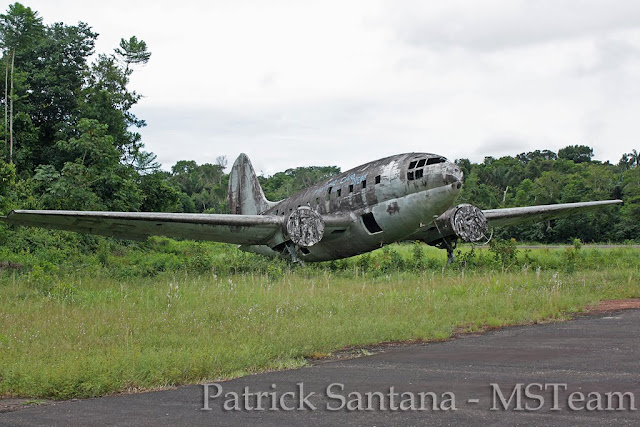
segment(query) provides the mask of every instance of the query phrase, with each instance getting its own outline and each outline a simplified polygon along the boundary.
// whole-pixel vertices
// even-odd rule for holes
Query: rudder
[[[228,204],[231,214],[254,215],[261,214],[274,204],[266,199],[255,172],[247,155],[242,153],[235,161],[231,170],[229,179],[228,196]]]

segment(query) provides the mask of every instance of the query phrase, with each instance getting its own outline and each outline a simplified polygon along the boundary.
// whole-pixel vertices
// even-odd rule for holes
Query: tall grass
[[[445,339],[460,328],[471,331],[486,327],[564,318],[602,299],[640,297],[640,263],[637,249],[584,251],[581,266],[574,273],[548,267],[563,264],[564,251],[533,250],[526,254],[531,264],[503,267],[490,252],[477,253],[475,263],[489,262],[494,268],[456,264],[443,269],[439,252],[418,254],[416,247],[408,246],[379,252],[341,265],[336,264],[289,269],[249,269],[241,274],[222,274],[213,270],[203,273],[181,270],[127,280],[107,276],[75,275],[44,279],[27,274],[5,273],[0,278],[0,395],[60,398],[96,396],[129,389],[145,389],[232,377],[253,372],[304,365],[305,357],[326,354],[347,346],[364,346],[384,341]],[[389,259],[406,264],[405,269],[391,269]],[[433,256],[441,262],[434,268],[426,268]],[[422,268],[409,268],[420,261]]]
[[[323,356],[345,347],[360,347],[385,341],[445,339],[456,331],[565,318],[602,299],[640,297],[640,250],[631,248],[600,250],[583,248],[519,250],[510,242],[502,242],[485,251],[470,246],[457,253],[456,261],[447,267],[443,251],[417,244],[395,245],[354,258],[302,267],[241,252],[231,245],[185,242],[156,238],[144,243],[127,243],[66,233],[35,230],[14,232],[0,244],[0,260],[21,268],[0,270],[0,396],[63,398],[96,396],[120,391],[146,389],[234,377],[248,373],[305,365],[307,357]]]

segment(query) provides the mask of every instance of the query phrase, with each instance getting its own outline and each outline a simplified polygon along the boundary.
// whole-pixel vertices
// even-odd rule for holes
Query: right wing
[[[79,232],[135,240],[144,240],[150,236],[159,235],[175,238],[215,241],[240,245],[267,245],[274,246],[288,239],[285,227],[288,216],[261,215],[211,214],[131,212],[79,211],[47,210],[14,210],[5,217],[0,215],[0,221],[11,225],[30,226]],[[348,216],[322,216],[324,227],[329,233],[334,230],[346,229],[354,219]]]
[[[14,210],[5,217],[0,217],[0,221],[14,225],[31,226],[72,231],[135,240],[144,240],[151,235],[161,235],[174,238],[181,238],[197,240],[207,240],[246,245],[265,244],[283,227],[284,217],[272,215],[241,215],[219,214],[122,212],[42,210],[41,210]]]

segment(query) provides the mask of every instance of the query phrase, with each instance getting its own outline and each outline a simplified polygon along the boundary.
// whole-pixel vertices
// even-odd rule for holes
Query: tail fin
[[[228,192],[228,204],[231,214],[253,215],[260,214],[275,204],[266,199],[255,172],[247,155],[243,153],[235,161],[230,174]]]

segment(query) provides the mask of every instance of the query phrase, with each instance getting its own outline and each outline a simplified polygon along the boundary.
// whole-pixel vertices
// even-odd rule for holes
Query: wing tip
[[[610,200],[605,200],[599,201],[600,204],[605,205],[624,205],[624,201],[620,199],[614,199]]]

